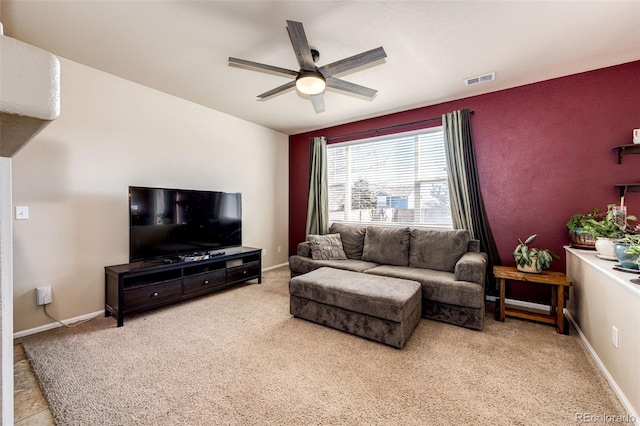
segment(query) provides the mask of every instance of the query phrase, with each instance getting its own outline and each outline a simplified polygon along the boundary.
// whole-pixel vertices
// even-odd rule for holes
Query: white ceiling
[[[42,48],[60,56],[287,134],[292,134],[508,88],[640,59],[640,1],[218,1],[25,1],[1,0],[0,17],[7,35]],[[311,103],[292,90],[264,101],[257,101],[257,95],[288,82],[286,77],[227,66],[229,56],[296,70],[298,66],[286,29],[286,19],[302,22],[310,45],[320,51],[318,67],[382,45],[388,56],[384,62],[336,76],[357,84],[377,89],[379,94],[371,101],[329,90],[325,94],[326,111],[316,115]],[[498,74],[496,81],[469,87],[464,86],[463,79],[494,71]]]

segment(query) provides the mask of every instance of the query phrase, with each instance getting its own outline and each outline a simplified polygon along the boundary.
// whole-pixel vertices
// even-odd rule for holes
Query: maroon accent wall
[[[440,116],[444,113],[466,108],[476,111],[471,120],[481,186],[488,216],[503,265],[513,265],[512,252],[519,239],[537,233],[536,246],[548,248],[561,255],[561,261],[554,261],[551,270],[565,271],[565,255],[563,246],[569,243],[566,224],[569,217],[578,212],[588,212],[594,207],[604,210],[608,204],[621,201],[614,184],[640,182],[640,155],[628,155],[619,166],[613,146],[632,143],[632,130],[640,127],[640,60],[619,65],[408,111],[301,134],[290,136],[290,209],[289,246],[291,254],[295,253],[298,242],[304,241],[308,190],[309,139],[314,136],[333,136]],[[547,293],[523,283],[511,286],[511,297],[533,301],[547,301]],[[640,217],[640,193],[629,193],[625,199],[629,213]],[[441,125],[439,121],[424,126]]]

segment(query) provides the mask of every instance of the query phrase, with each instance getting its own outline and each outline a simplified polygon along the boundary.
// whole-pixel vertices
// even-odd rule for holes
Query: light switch
[[[15,214],[16,220],[24,220],[29,219],[29,210],[28,206],[16,206],[15,208],[16,212]]]

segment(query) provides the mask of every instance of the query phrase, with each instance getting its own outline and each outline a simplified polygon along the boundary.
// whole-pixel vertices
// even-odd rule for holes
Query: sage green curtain
[[[456,229],[468,229],[472,237],[480,241],[481,250],[488,254],[488,264],[486,288],[488,294],[496,294],[495,280],[493,276],[493,266],[501,263],[493,235],[488,220],[481,192],[478,174],[470,120],[470,111],[466,109],[442,115],[443,131],[444,135],[453,226]]]
[[[457,111],[443,115],[442,119],[447,163],[450,197],[452,220],[454,229],[468,229],[474,239],[476,232],[471,205],[473,194],[468,185],[469,179],[468,171],[466,167],[464,150],[465,140],[470,138],[470,129],[469,120],[465,120],[463,116],[463,111]]]
[[[307,236],[311,234],[318,235],[323,235],[328,233],[329,212],[328,201],[327,162],[326,145],[326,137],[315,137],[311,139],[310,166],[310,177],[306,231]]]

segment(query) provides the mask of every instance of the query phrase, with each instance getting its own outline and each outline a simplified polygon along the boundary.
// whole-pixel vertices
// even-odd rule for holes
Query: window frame
[[[329,204],[329,222],[345,223],[364,226],[372,225],[381,226],[407,226],[438,230],[453,229],[449,186],[446,156],[444,141],[443,126],[435,126],[404,132],[392,133],[380,136],[335,143],[327,145],[327,168]],[[413,138],[414,153],[412,158],[414,170],[412,179],[406,187],[414,186],[407,198],[407,205],[422,204],[421,195],[416,198],[416,188],[420,188],[423,195],[426,188],[422,190],[422,185],[443,185],[446,192],[446,203],[442,204],[443,196],[437,197],[439,202],[438,211],[429,207],[417,209],[413,208],[404,210],[413,210],[413,220],[393,220],[400,217],[399,212],[394,212],[391,204],[387,203],[386,208],[392,210],[392,221],[387,216],[385,221],[375,220],[373,211],[369,220],[362,220],[362,209],[351,209],[351,193],[357,180],[350,176],[350,170],[344,172],[346,177],[340,182],[334,182],[332,172],[336,173],[337,168],[330,152],[333,149],[354,147],[383,142],[398,143],[407,138]],[[431,137],[435,133],[440,133],[442,143],[433,159],[438,161],[430,164],[444,165],[444,176],[430,179],[419,179],[421,170],[428,170],[420,168],[420,160],[424,153],[420,149],[421,142],[432,143]],[[446,220],[422,221],[423,213],[428,217],[430,211],[446,215]],[[359,220],[340,218],[336,218],[342,210],[345,217],[357,210],[359,211],[360,216]],[[343,187],[341,193],[336,197],[334,188],[332,197],[332,188]],[[348,150],[344,157],[347,164],[352,160]],[[343,206],[343,210],[332,209],[332,203],[339,206]],[[379,200],[374,209],[378,210]],[[416,222],[416,214],[419,220]],[[426,136],[425,140],[420,138]]]

